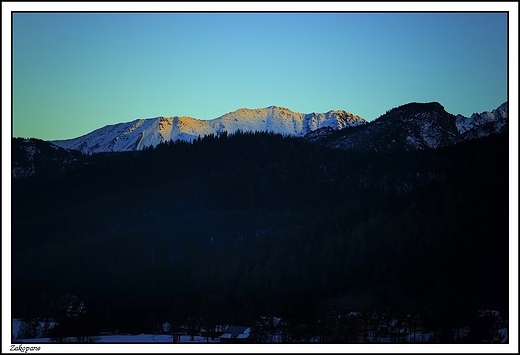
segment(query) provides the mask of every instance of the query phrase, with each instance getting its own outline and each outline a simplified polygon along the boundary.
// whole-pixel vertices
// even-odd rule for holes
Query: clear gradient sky
[[[258,108],[276,105],[304,113],[344,109],[370,121],[394,107],[413,101],[422,102],[439,101],[449,113],[466,115],[494,109],[507,100],[507,13],[13,13],[13,54],[13,136],[38,138],[48,140],[74,138],[106,125],[159,116],[189,116],[202,119],[212,119],[239,108]]]

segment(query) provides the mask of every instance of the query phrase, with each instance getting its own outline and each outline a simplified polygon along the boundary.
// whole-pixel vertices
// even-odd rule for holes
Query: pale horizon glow
[[[13,13],[13,136],[49,140],[75,138],[107,125],[130,121],[140,118],[186,116],[201,119],[212,119],[241,108],[264,108],[272,105],[285,107],[299,113],[345,110],[371,121],[392,108],[411,102],[440,102],[449,113],[469,116],[475,112],[491,111],[507,100],[507,13],[311,13]]]

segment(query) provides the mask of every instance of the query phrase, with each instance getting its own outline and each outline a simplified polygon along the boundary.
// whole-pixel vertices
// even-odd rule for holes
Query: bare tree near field
[[[51,328],[50,324],[48,320],[46,320],[41,330],[41,337],[45,338],[49,337],[49,333],[51,329]]]
[[[190,341],[194,341],[194,337],[200,330],[201,320],[195,317],[188,317],[187,321],[188,333],[190,336]]]
[[[262,343],[267,343],[271,342],[271,334],[274,329],[273,320],[272,322],[272,317],[268,317],[262,316],[259,321],[257,321],[254,328],[255,328],[259,335],[259,341]]]

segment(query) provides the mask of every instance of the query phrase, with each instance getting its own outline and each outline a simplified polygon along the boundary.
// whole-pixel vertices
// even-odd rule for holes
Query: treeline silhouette
[[[342,151],[275,134],[241,132],[231,135],[209,136],[191,143],[171,142],[138,152],[96,154],[84,157],[63,174],[12,180],[12,313],[18,317],[64,317],[63,294],[72,293],[85,302],[88,310],[88,334],[112,330],[132,333],[152,331],[159,321],[180,322],[195,315],[213,323],[249,324],[260,315],[274,314],[303,324],[313,322],[328,311],[342,309],[411,308],[419,310],[430,327],[451,327],[464,324],[479,309],[508,310],[508,136],[499,135],[436,150],[400,152]]]

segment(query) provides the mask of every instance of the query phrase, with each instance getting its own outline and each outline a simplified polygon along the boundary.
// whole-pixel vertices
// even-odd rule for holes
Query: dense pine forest
[[[265,133],[241,133],[208,137],[189,143],[167,143],[143,151],[82,156],[64,171],[12,180],[12,316],[63,318],[67,292],[84,301],[88,309],[87,333],[95,334],[112,329],[130,333],[151,331],[160,322],[182,323],[189,317],[199,317],[216,324],[247,324],[261,315],[272,314],[303,324],[310,324],[329,311],[347,309],[413,309],[422,314],[428,326],[435,328],[462,326],[480,309],[494,309],[508,313],[508,178],[508,138],[506,133],[433,150],[407,151],[336,150],[300,139]]]

